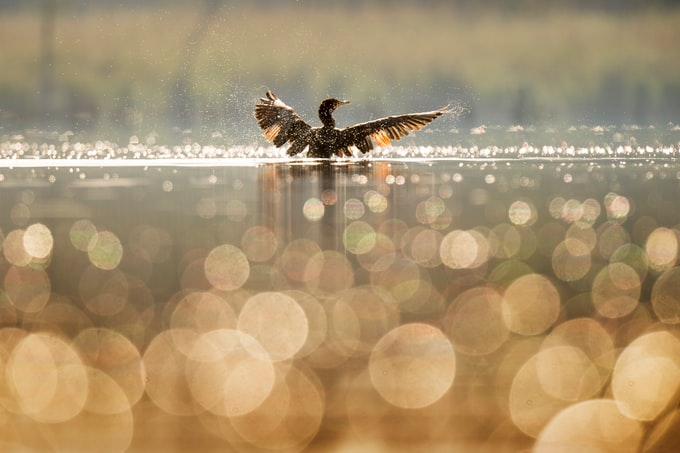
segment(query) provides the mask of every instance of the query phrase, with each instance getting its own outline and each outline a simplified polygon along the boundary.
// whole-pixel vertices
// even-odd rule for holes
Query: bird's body
[[[319,107],[319,117],[322,123],[322,127],[312,127],[299,117],[295,111],[275,96],[272,92],[268,91],[265,98],[261,98],[255,109],[255,116],[264,132],[264,136],[277,147],[290,143],[287,153],[292,156],[307,150],[308,157],[328,158],[333,155],[344,156],[352,156],[352,146],[365,153],[373,149],[373,141],[379,146],[388,146],[391,140],[397,140],[406,135],[411,131],[419,130],[436,118],[449,111],[447,107],[428,112],[392,116],[362,123],[341,129],[337,128],[332,113],[336,108],[350,102],[333,99],[325,99]]]

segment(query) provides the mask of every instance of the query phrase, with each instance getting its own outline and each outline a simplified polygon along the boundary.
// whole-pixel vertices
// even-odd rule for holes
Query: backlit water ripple
[[[357,151],[358,159],[517,159],[632,159],[677,158],[680,146],[680,126],[670,123],[664,127],[615,126],[571,127],[562,130],[551,128],[541,130],[531,127],[493,127],[479,126],[466,131],[452,130],[447,134],[439,131],[438,140],[448,144],[433,146],[392,146],[376,149],[364,157]],[[145,136],[132,135],[123,142],[86,139],[70,131],[60,133],[32,130],[25,133],[0,135],[0,159],[197,159],[283,159],[288,161],[285,151],[271,146],[219,144],[223,139],[221,133],[212,133],[206,138],[195,138],[190,131],[185,131],[174,145],[162,144],[158,134],[152,133]],[[428,136],[426,131],[418,136]]]

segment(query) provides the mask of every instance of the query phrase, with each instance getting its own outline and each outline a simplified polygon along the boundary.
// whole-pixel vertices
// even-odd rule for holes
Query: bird
[[[255,106],[254,115],[266,139],[277,147],[290,143],[286,153],[290,156],[295,156],[307,150],[307,157],[316,158],[331,158],[334,154],[340,157],[353,156],[352,147],[356,147],[360,151],[365,154],[374,148],[373,142],[380,147],[390,146],[391,140],[398,140],[410,132],[419,130],[440,116],[450,112],[448,106],[432,111],[391,116],[361,123],[340,129],[336,127],[336,122],[332,115],[337,108],[350,103],[350,101],[331,98],[322,101],[317,111],[322,127],[312,127],[299,116],[292,107],[288,106],[270,90]]]

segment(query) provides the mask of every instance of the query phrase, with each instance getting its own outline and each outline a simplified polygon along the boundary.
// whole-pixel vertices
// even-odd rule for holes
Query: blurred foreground
[[[680,337],[679,196],[680,168],[672,157],[648,160],[551,160],[403,162],[229,165],[227,160],[195,161],[195,166],[151,165],[123,167],[85,161],[0,169],[0,235],[3,239],[0,264],[0,448],[4,451],[301,451],[392,451],[399,449],[438,451],[618,451],[675,451],[680,443]]]

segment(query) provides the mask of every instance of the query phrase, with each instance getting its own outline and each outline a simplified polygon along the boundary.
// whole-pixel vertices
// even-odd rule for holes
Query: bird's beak
[[[350,103],[350,101],[348,100],[343,100],[339,101],[340,106],[341,105],[345,105]]]

